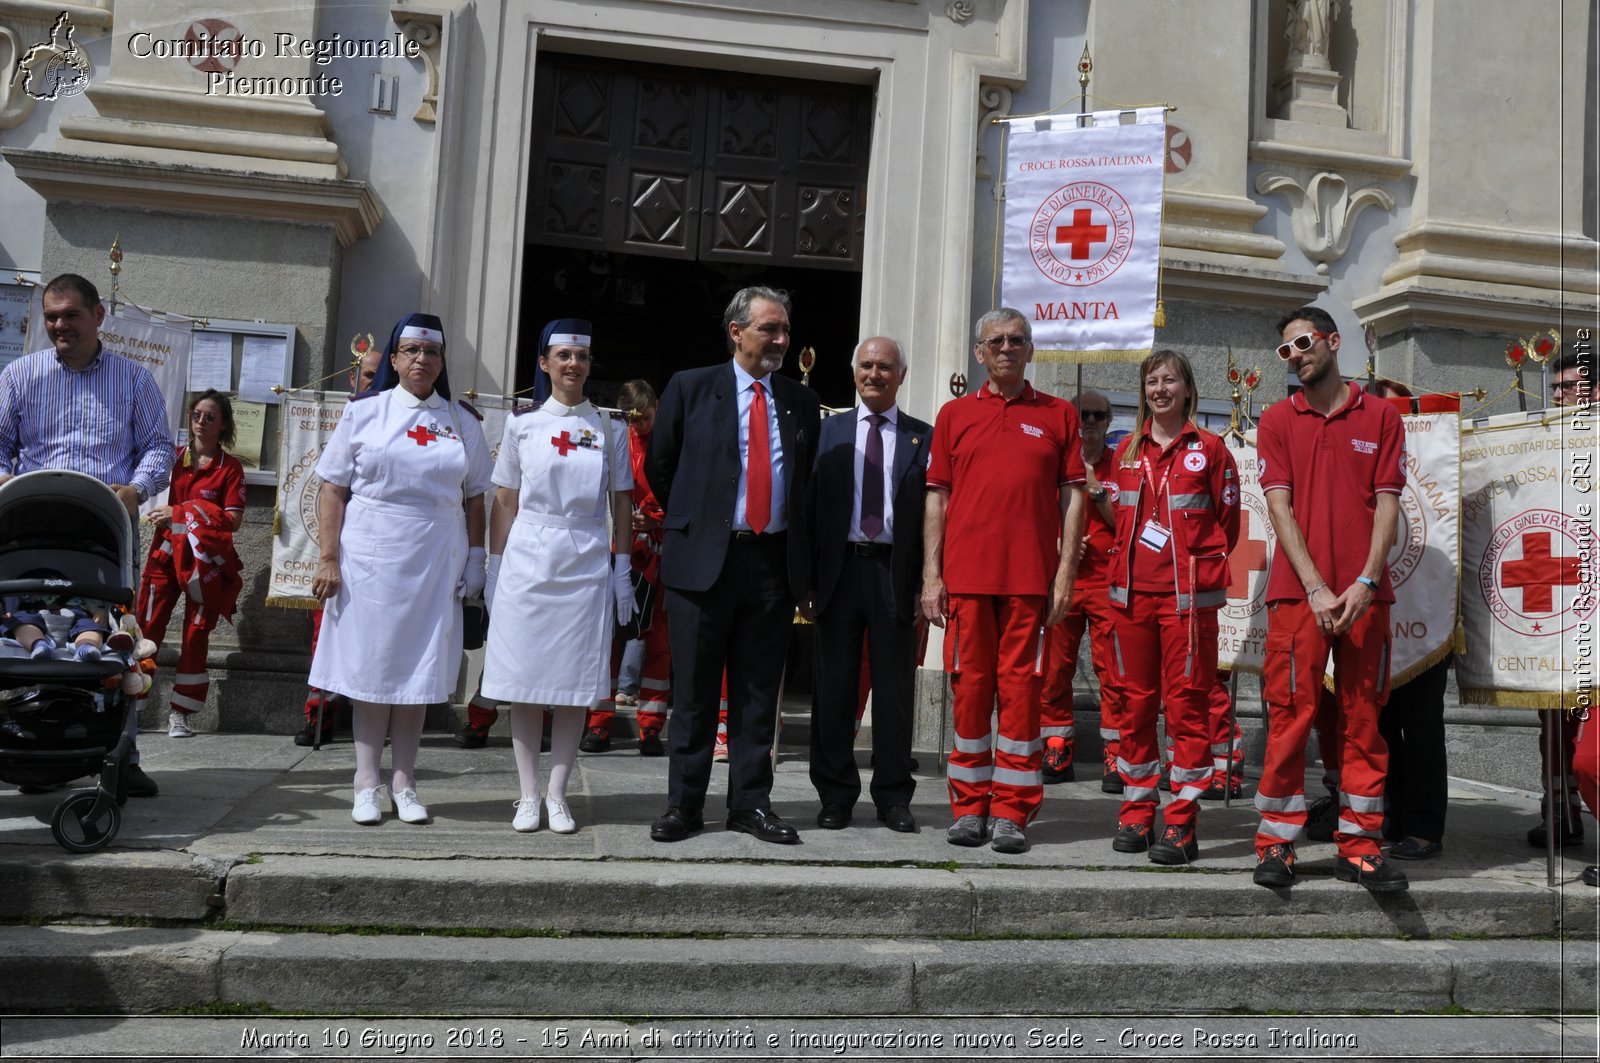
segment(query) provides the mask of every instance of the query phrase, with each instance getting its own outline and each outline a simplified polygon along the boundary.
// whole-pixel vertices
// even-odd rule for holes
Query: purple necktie
[[[884,457],[881,427],[888,419],[882,414],[870,414],[866,419],[869,425],[865,449],[862,478],[860,527],[863,535],[869,541],[877,538],[883,532]]]

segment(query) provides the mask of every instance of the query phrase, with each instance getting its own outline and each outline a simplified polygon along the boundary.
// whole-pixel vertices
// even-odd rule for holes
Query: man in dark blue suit
[[[662,395],[647,458],[647,476],[664,511],[661,579],[665,590],[674,672],[673,715],[669,730],[669,809],[652,824],[651,838],[667,842],[681,840],[703,827],[703,807],[711,769],[723,670],[728,680],[729,827],[770,842],[794,844],[799,835],[771,811],[772,750],[778,698],[796,602],[809,615],[808,591],[812,583],[806,496],[820,419],[818,400],[808,388],[778,375],[790,340],[788,296],[769,288],[745,288],[727,305],[723,324],[732,362],[675,374]]]
[[[861,401],[856,410],[823,421],[811,486],[814,546],[817,552],[817,676],[812,715],[810,776],[822,802],[817,825],[830,830],[847,827],[862,786],[854,755],[855,718],[865,635],[871,674],[873,773],[870,791],[879,819],[897,832],[914,832],[917,826],[908,806],[915,788],[910,757],[922,563],[923,509],[932,427],[898,409],[895,396],[907,372],[903,351],[894,339],[876,336],[859,344],[853,362],[854,383]]]

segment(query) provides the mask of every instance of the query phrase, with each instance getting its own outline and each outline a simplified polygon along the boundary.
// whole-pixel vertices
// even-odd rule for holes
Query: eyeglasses
[[[1030,341],[1026,337],[1019,335],[994,336],[980,342],[993,351],[1000,351],[1007,347],[1022,348],[1028,345]]]
[[[412,344],[397,347],[398,354],[412,361],[427,359],[432,360],[440,360],[443,356],[442,348],[428,347]]]
[[[1580,376],[1569,379],[1553,381],[1550,386],[1552,392],[1569,390],[1574,391],[1580,390],[1586,386],[1588,382]]]
[[[1329,334],[1318,331],[1311,331],[1297,336],[1293,339],[1277,346],[1276,351],[1279,359],[1287,361],[1295,351],[1303,353],[1310,350],[1317,340],[1327,338]]]
[[[212,413],[195,410],[191,412],[190,417],[193,422],[201,424],[208,424],[215,423],[218,419],[217,415]]]
[[[1096,423],[1108,421],[1110,417],[1109,411],[1091,410],[1085,410],[1080,412],[1080,420],[1086,423]]]

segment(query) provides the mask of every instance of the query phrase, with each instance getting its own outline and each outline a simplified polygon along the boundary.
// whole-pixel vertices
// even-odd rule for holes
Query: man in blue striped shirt
[[[15,475],[43,469],[75,471],[96,477],[111,486],[136,522],[140,503],[169,485],[174,446],[160,389],[151,374],[137,363],[103,350],[98,332],[106,313],[93,283],[75,274],[62,274],[46,284],[42,296],[45,331],[53,346],[15,360],[0,373],[0,484]],[[132,796],[154,796],[159,788],[139,767],[136,745],[131,753],[127,792]]]

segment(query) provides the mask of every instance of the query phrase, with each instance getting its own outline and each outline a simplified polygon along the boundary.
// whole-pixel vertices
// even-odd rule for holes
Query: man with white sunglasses
[[[1407,878],[1380,855],[1379,842],[1388,755],[1378,724],[1379,708],[1389,695],[1389,605],[1395,600],[1385,561],[1397,535],[1398,497],[1405,485],[1403,424],[1397,410],[1342,379],[1336,364],[1341,335],[1328,312],[1308,305],[1288,314],[1278,324],[1282,342],[1276,349],[1302,387],[1296,394],[1271,406],[1260,419],[1258,437],[1260,480],[1277,540],[1266,593],[1269,612],[1264,674],[1269,731],[1263,774],[1255,800],[1262,817],[1254,840],[1258,861],[1253,881],[1269,888],[1289,887],[1294,882],[1294,843],[1305,832],[1305,750],[1330,652],[1336,664],[1341,805],[1336,830],[1335,877],[1359,883],[1373,893],[1406,890]]]

